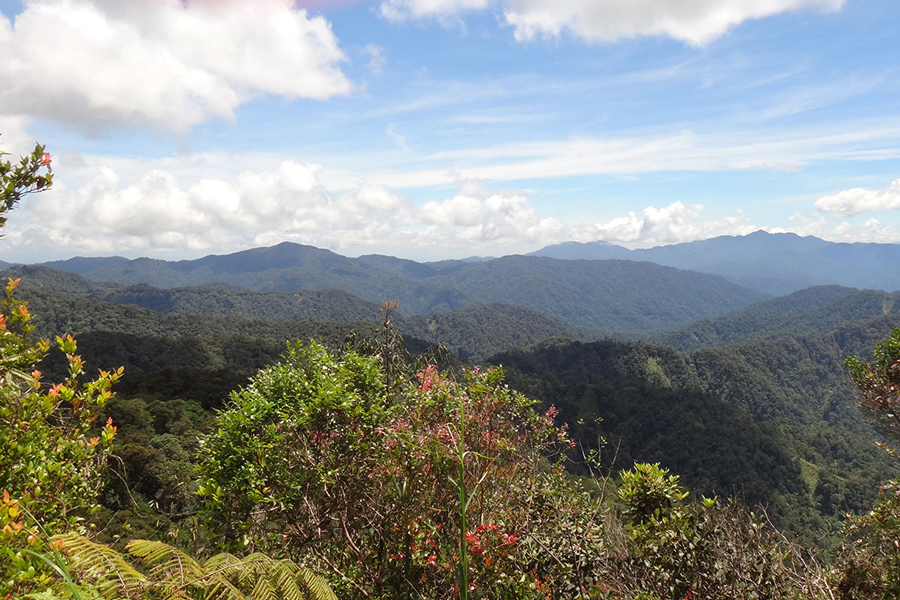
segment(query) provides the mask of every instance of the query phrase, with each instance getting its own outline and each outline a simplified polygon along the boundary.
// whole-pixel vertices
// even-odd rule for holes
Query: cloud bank
[[[322,184],[322,166],[287,160],[268,170],[247,170],[231,178],[205,178],[186,183],[171,171],[157,167],[128,182],[113,168],[100,165],[85,167],[92,174],[74,189],[62,186],[31,198],[18,212],[6,233],[7,260],[37,260],[29,257],[70,256],[74,254],[179,255],[234,251],[289,240],[352,254],[376,251],[415,257],[442,257],[525,252],[550,244],[571,240],[588,241],[600,239],[633,246],[645,246],[693,240],[726,233],[739,234],[755,230],[739,211],[734,217],[716,220],[706,218],[701,205],[687,205],[677,201],[665,207],[648,207],[639,215],[633,212],[604,222],[567,223],[558,218],[540,216],[526,191],[511,189],[494,191],[477,181],[461,181],[454,196],[418,205],[384,185],[362,182],[347,191],[332,192]]]
[[[352,85],[338,67],[345,58],[328,21],[295,8],[290,0],[193,0],[189,3],[178,0],[26,0],[23,11],[12,20],[0,15],[0,106],[0,118],[44,118],[92,133],[117,126],[183,131],[210,118],[231,119],[237,107],[263,93],[292,98],[324,99],[351,91]]]

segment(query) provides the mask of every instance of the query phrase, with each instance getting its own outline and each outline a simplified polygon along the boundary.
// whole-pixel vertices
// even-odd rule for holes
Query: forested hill
[[[23,291],[40,290],[70,294],[118,305],[134,305],[165,313],[207,315],[231,315],[243,318],[274,321],[378,321],[380,305],[362,300],[346,292],[338,290],[299,290],[292,292],[259,292],[235,287],[210,284],[183,288],[157,288],[144,284],[125,286],[113,283],[91,280],[76,274],[38,266],[16,266],[0,272],[1,277],[21,278]]]
[[[142,283],[160,287],[170,287],[217,283],[258,291],[282,291],[339,289],[375,304],[398,299],[401,312],[407,315],[441,312],[474,304],[501,303],[534,309],[574,327],[593,329],[603,334],[636,335],[657,332],[748,305],[765,297],[715,276],[633,261],[566,261],[537,257],[510,256],[481,262],[452,261],[436,264],[422,264],[390,257],[370,256],[352,259],[327,251],[285,242],[277,246],[190,261],[170,262],[146,259],[130,260],[119,258],[92,259],[82,258],[46,264],[54,268],[78,273],[92,279],[130,285]]]
[[[900,313],[900,293],[890,293],[877,290],[860,290],[837,286],[817,286],[782,297],[760,302],[713,319],[702,320],[658,337],[659,341],[683,350],[688,350],[703,346],[719,346],[739,343],[757,339],[770,339],[819,333],[829,331],[849,322],[867,320]]]
[[[878,482],[897,474],[897,464],[874,445],[875,436],[855,411],[854,396],[840,363],[846,354],[871,349],[871,340],[883,337],[892,324],[882,320],[851,324],[827,334],[753,343],[729,348],[705,348],[687,355],[668,347],[635,342],[549,342],[495,356],[490,361],[506,366],[512,386],[526,394],[560,410],[559,419],[572,424],[575,437],[588,445],[601,434],[609,440],[603,456],[609,466],[623,469],[636,460],[658,462],[681,474],[693,489],[709,494],[736,495],[768,506],[770,514],[784,528],[806,531],[837,525],[843,513],[863,510],[871,501]]]
[[[144,285],[124,287],[114,284],[93,282],[81,276],[40,267],[16,267],[1,272],[0,277],[21,278],[20,292],[32,311],[38,335],[45,338],[64,333],[78,333],[86,347],[85,354],[93,367],[109,368],[123,364],[128,367],[127,381],[135,373],[182,366],[200,369],[230,368],[246,375],[279,358],[286,341],[317,339],[336,347],[350,331],[368,332],[384,318],[378,307],[340,291],[260,292],[207,286],[181,289],[159,289]],[[535,343],[551,337],[581,337],[580,333],[568,325],[529,308],[488,303],[436,314],[405,317],[396,314],[394,321],[415,350],[420,351],[430,344],[443,343],[455,356],[478,361],[497,352]],[[250,355],[246,365],[237,365],[230,357]]]
[[[571,242],[546,247],[532,254],[563,259],[619,259],[643,261],[719,275],[737,284],[771,295],[784,295],[810,286],[833,284],[851,287],[879,289],[892,291],[900,289],[900,244],[831,243],[812,236],[802,237],[792,233],[771,234],[761,230],[745,236],[722,236],[710,239],[653,248],[632,250],[604,242],[584,243]]]

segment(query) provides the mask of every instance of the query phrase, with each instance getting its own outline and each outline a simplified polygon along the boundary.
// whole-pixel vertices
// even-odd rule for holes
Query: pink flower
[[[40,166],[49,166],[51,162],[51,158],[52,158],[50,153],[44,153],[41,160]]]

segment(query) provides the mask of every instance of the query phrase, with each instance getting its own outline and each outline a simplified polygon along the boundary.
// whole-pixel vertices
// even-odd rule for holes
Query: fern
[[[155,597],[167,600],[338,600],[326,580],[308,569],[300,567],[288,560],[278,560],[257,552],[242,559],[226,553],[213,556],[203,564],[173,546],[158,541],[136,540],[126,545],[126,551],[146,569],[144,574],[122,555],[108,546],[95,543],[80,535],[71,533],[53,539],[61,540],[73,573],[90,581],[106,600]]]
[[[146,577],[132,566],[123,556],[108,546],[96,543],[79,534],[73,532],[53,537],[53,544],[60,545],[71,563],[68,568],[75,574],[94,584],[104,599],[114,600],[121,597],[142,597],[149,583]]]
[[[170,545],[162,542],[146,540],[133,540],[126,545],[126,551],[133,556],[142,560],[152,566],[149,575],[154,581],[165,581],[177,586],[186,586],[205,575],[205,570],[198,562],[185,553]]]

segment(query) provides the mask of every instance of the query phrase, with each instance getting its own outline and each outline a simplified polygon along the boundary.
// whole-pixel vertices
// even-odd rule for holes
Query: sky
[[[41,142],[52,155],[53,190],[23,198],[0,239],[0,260],[30,262],[80,256],[191,258],[292,241],[355,256],[372,252],[422,260],[525,253],[563,241],[606,241],[635,249],[766,229],[846,242],[900,242],[900,3],[895,0],[164,0],[0,0],[0,149],[14,159]]]

